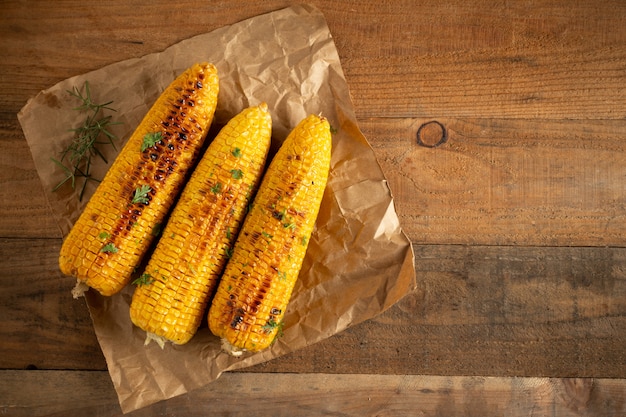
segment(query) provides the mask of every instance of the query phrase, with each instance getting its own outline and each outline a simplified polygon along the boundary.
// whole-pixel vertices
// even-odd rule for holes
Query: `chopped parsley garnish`
[[[118,252],[118,248],[112,243],[108,243],[101,248],[100,252],[109,253],[116,253]]]
[[[277,322],[274,318],[270,318],[265,325],[262,326],[262,330],[267,333],[271,333],[274,329],[277,329],[278,333],[277,332],[277,337],[282,337],[283,333],[284,322],[283,321]]]
[[[239,169],[233,169],[229,172],[231,172],[233,178],[236,179],[242,179],[243,177],[243,171]]]
[[[132,201],[133,204],[139,203],[140,204],[148,204],[149,200],[148,197],[148,193],[152,190],[150,186],[148,185],[142,185],[138,187],[137,187],[134,194]]]
[[[147,149],[153,146],[157,143],[162,139],[162,133],[160,132],[150,132],[145,135],[144,134],[143,141],[141,147],[141,152],[143,152]]]
[[[217,183],[211,187],[211,192],[214,194],[218,194],[221,192],[222,188],[222,184],[218,182],[219,183]]]
[[[151,275],[147,273],[143,273],[143,274],[132,282],[132,284],[139,286],[146,285],[148,285],[154,282],[154,280]]]

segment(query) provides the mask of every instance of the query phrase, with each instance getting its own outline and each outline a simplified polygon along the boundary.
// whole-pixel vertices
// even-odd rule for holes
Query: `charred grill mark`
[[[252,231],[251,235],[251,239],[253,242],[259,240],[260,236],[261,238],[261,233],[257,231]]]
[[[187,143],[194,143],[202,137],[202,128],[197,124],[193,114],[197,99],[199,89],[203,88],[204,74],[199,74],[196,79],[189,80],[187,88],[175,88],[178,92],[183,93],[182,98],[172,101],[164,120],[160,120],[161,132],[161,140],[144,152],[141,160],[127,176],[122,186],[122,194],[127,196],[127,204],[131,203],[135,190],[136,184],[147,185],[151,190],[147,196],[148,204],[132,204],[119,216],[113,227],[114,232],[111,237],[111,243],[119,247],[119,243],[129,235],[133,227],[140,219],[144,211],[145,206],[150,204],[156,192],[163,187],[168,178],[180,169],[177,159],[187,147]]]
[[[272,217],[278,220],[282,221],[284,218],[284,212],[281,212],[277,210],[273,210],[272,213]]]
[[[302,219],[305,219],[306,217],[306,212],[302,211],[299,211],[292,208],[291,208],[287,210],[287,212],[288,214],[294,217],[298,217]]]
[[[239,307],[234,310],[234,313],[233,318],[230,324],[230,327],[236,330],[245,330],[246,326],[244,322],[245,311],[240,307]]]

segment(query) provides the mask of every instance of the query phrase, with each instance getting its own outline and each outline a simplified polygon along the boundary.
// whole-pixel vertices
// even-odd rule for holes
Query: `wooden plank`
[[[0,154],[0,219],[0,237],[60,237],[61,233],[52,216],[51,210],[43,193],[44,191],[33,163],[30,152],[18,123],[16,114],[8,115],[0,112],[0,146],[2,150]]]
[[[626,248],[578,248],[556,247],[538,248],[447,245],[415,245],[418,289],[385,313],[322,342],[253,368],[254,372],[308,372],[398,374],[580,377],[626,377]],[[71,299],[72,279],[61,276],[57,269],[57,255],[61,241],[48,239],[0,239],[0,276],[11,277],[0,281],[0,293],[5,294],[0,310],[0,368],[23,369],[30,366],[42,369],[106,369],[84,302]]]
[[[0,337],[3,341],[0,348],[0,369],[23,369],[28,368],[51,369],[106,369],[106,364],[96,339],[92,324],[84,300],[74,300],[70,293],[76,280],[62,276],[58,268],[58,255],[60,248],[61,239],[10,239],[2,238],[0,242],[0,292],[2,299],[0,306]]]
[[[603,2],[601,6],[580,1],[562,4],[538,0],[524,3],[511,3],[476,1],[460,2],[421,2],[417,5],[409,2],[395,2],[386,6],[338,11],[338,21],[351,22],[337,28],[337,42],[359,117],[451,117],[583,119],[622,119],[626,113],[625,74],[622,63],[626,57],[626,33],[623,29],[623,22],[626,17],[626,4],[616,0]]]
[[[174,416],[193,415],[264,416],[310,416],[329,415],[362,416],[383,415],[406,416],[424,415],[431,416],[523,416],[534,415],[562,417],[589,415],[597,417],[626,415],[626,380],[596,379],[503,378],[450,376],[391,375],[273,374],[228,373],[205,388],[126,414],[130,417],[163,415]],[[53,371],[0,371],[3,383],[0,387],[0,409],[4,415],[14,417],[62,416],[122,416],[114,390],[107,372]],[[19,384],[21,390],[9,389]]]
[[[377,118],[361,120],[361,128],[372,144],[393,192],[402,226],[413,242],[429,244],[467,244],[561,246],[626,246],[626,237],[623,232],[626,226],[626,162],[625,121],[568,120],[462,119],[440,117],[436,119],[424,118],[386,119]],[[447,131],[448,141],[435,148],[419,146],[416,136],[419,127],[434,120],[440,122]]]
[[[467,118],[471,117],[529,119],[575,119],[620,120],[626,116],[626,95],[623,87],[626,77],[621,64],[626,58],[626,49],[623,45],[611,47],[589,44],[586,49],[562,51],[550,46],[538,45],[533,49],[511,50],[472,50],[455,53],[405,57],[401,56],[361,57],[350,59],[345,71],[359,117],[448,117]]]
[[[620,118],[624,116],[624,72],[620,63],[624,60],[626,35],[622,29],[626,11],[626,5],[620,0],[604,1],[601,6],[580,0],[568,2],[568,6],[537,0],[520,5],[493,1],[414,2],[405,1],[383,4],[368,2],[337,2],[313,1],[324,12],[337,44],[360,117],[413,117],[417,115],[428,117],[471,117],[480,114],[485,117]],[[0,38],[5,39],[2,72],[12,82],[3,84],[1,92],[8,98],[3,105],[16,111],[28,97],[62,79],[121,60],[159,51],[183,39],[259,14],[282,8],[294,3],[289,1],[266,1],[252,4],[234,1],[216,7],[212,4],[194,6],[191,14],[186,4],[175,5],[164,1],[156,1],[139,15],[133,5],[117,1],[99,2],[88,7],[79,2],[65,1],[54,6],[42,2],[26,5],[9,1],[0,17]],[[168,15],[168,31],[156,30],[162,15]]]

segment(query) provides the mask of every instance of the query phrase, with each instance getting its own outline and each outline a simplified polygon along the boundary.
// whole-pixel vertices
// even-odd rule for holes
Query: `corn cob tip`
[[[233,345],[225,338],[221,338],[221,347],[224,352],[234,357],[241,357],[246,350],[247,349],[241,348],[239,348]]]
[[[146,337],[144,342],[144,346],[146,346],[152,341],[156,342],[161,349],[164,349],[165,343],[168,340],[164,337],[151,332],[146,332]]]
[[[85,295],[83,294],[88,291],[90,287],[83,281],[79,280],[78,279],[74,287],[71,292],[74,299],[77,299]]]

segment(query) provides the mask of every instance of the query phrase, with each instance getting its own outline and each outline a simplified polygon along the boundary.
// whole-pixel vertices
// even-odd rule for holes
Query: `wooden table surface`
[[[323,12],[334,37],[362,131],[369,140],[393,191],[400,222],[414,246],[418,288],[385,313],[317,344],[253,368],[227,374],[203,389],[132,412],[132,416],[247,415],[418,415],[607,416],[626,415],[626,24],[626,1],[490,1],[311,1]],[[183,39],[296,3],[288,1],[77,1],[47,1],[3,1],[0,10],[0,338],[0,414],[12,416],[77,415],[117,416],[122,414],[84,302],[71,299],[72,279],[61,275],[56,262],[61,241],[16,115],[30,97],[64,79],[122,60],[162,50]],[[420,126],[436,120],[448,133],[447,141],[436,147],[422,146],[415,137]]]

